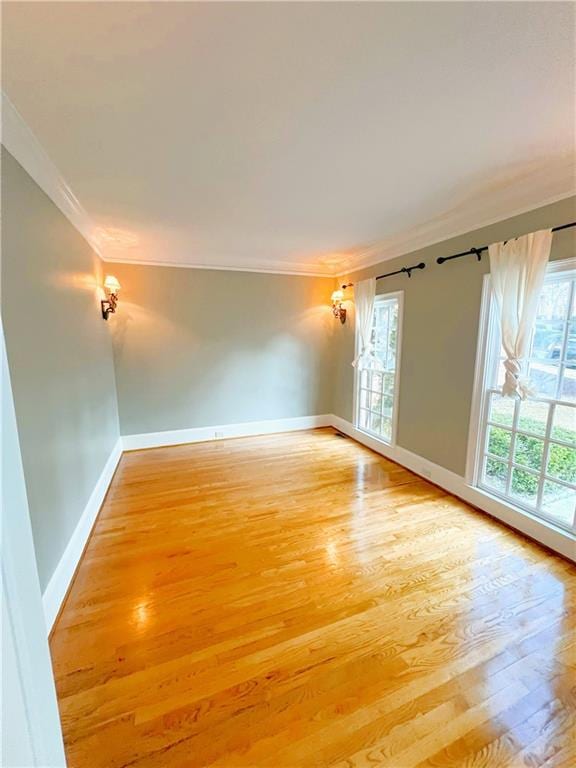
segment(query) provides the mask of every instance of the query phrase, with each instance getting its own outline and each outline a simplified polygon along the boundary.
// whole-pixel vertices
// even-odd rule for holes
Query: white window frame
[[[493,497],[508,506],[541,522],[546,522],[573,534],[576,529],[576,510],[571,526],[564,526],[558,519],[528,505],[523,505],[521,500],[499,493],[495,489],[489,488],[481,483],[484,448],[488,423],[487,412],[489,405],[489,391],[495,389],[489,380],[496,364],[494,358],[495,342],[494,335],[499,333],[499,324],[496,312],[492,311],[494,301],[490,274],[486,274],[483,281],[478,340],[476,356],[474,386],[469,431],[465,479],[467,484],[483,493]],[[548,263],[546,276],[576,270],[576,257]],[[546,436],[549,436],[553,409],[549,409]],[[548,444],[546,440],[543,463],[547,461]],[[513,462],[513,445],[507,463]],[[553,403],[558,402],[556,398],[543,398]],[[554,482],[563,483],[554,478]],[[538,497],[539,501],[541,491],[540,487]]]
[[[353,405],[353,418],[355,428],[373,439],[390,446],[395,446],[397,441],[397,432],[399,405],[400,379],[403,321],[404,297],[404,290],[379,294],[375,295],[375,308],[378,302],[383,302],[387,300],[396,299],[398,303],[398,320],[396,350],[396,358],[391,425],[391,437],[390,441],[375,433],[360,427],[359,422],[359,393],[360,371],[355,367],[354,372]],[[359,354],[360,344],[358,327],[356,325],[355,334],[355,358]]]

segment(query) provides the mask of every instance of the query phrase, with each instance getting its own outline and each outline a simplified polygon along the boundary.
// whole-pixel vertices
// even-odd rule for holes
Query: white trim
[[[516,435],[524,431],[518,429],[519,409],[517,403],[514,409],[513,422],[509,430],[512,434],[511,446],[507,462],[508,466],[507,485],[506,492],[502,494],[489,488],[482,482],[490,399],[489,392],[496,389],[493,380],[498,362],[498,358],[496,341],[499,336],[499,314],[493,311],[493,297],[489,272],[483,279],[473,393],[469,426],[465,478],[467,484],[479,492],[502,501],[507,506],[511,505],[508,498],[514,463],[514,452]],[[543,469],[540,473],[521,466],[522,471],[527,471],[539,477],[539,486],[536,507],[540,505],[543,486],[546,479],[568,485],[555,478],[546,478],[545,472],[550,441],[550,434],[555,398],[540,398],[553,404],[549,409],[545,435],[533,435],[544,442],[545,447],[542,462]],[[576,256],[549,262],[546,273],[546,282],[551,275],[573,272],[576,268]],[[545,522],[555,524],[543,511],[536,512],[518,501],[516,508],[521,509],[527,514]],[[565,330],[565,342],[568,332],[568,323]],[[574,526],[576,519],[576,511],[571,525]]]
[[[329,414],[321,415],[247,422],[234,424],[220,425],[128,435],[121,438],[124,451],[210,441],[221,439],[262,435],[284,432],[296,431],[331,426],[333,417]]]
[[[574,190],[520,208],[494,218],[470,221],[436,236],[428,234],[410,235],[389,240],[381,244],[375,243],[366,250],[369,254],[364,260],[361,253],[357,258],[351,257],[346,263],[323,267],[316,265],[297,265],[294,269],[284,262],[261,264],[224,265],[186,264],[171,262],[107,258],[106,262],[154,266],[248,272],[319,277],[338,278],[395,258],[468,234],[473,235],[475,231],[571,197],[575,194]],[[10,100],[5,92],[1,91],[2,118],[1,123],[1,142],[32,178],[77,229],[101,258],[105,258],[97,232],[97,228],[40,142]],[[379,251],[377,255],[371,255],[375,249],[385,249],[385,253]]]
[[[53,674],[47,638],[26,490],[4,335],[0,320],[0,375],[1,471],[0,496],[2,557],[0,562],[2,613],[2,720],[3,734],[0,761],[2,765],[47,768],[64,768],[66,764]]]
[[[391,437],[392,445],[397,445],[397,434],[399,410],[400,386],[402,351],[403,321],[404,317],[404,291],[400,290],[389,294],[381,294],[387,297],[396,297],[398,301],[398,314],[397,327],[396,350],[395,373],[394,399],[393,406],[392,433]]]
[[[462,477],[399,446],[385,443],[363,432],[346,420],[332,414],[259,421],[123,436],[117,442],[106,464],[76,528],[42,598],[47,628],[50,631],[72,580],[123,450],[127,451],[225,439],[297,431],[331,426],[381,455],[385,456],[503,522],[553,550],[576,562],[576,537],[533,515],[517,510],[493,496],[469,485]]]
[[[323,267],[316,265],[297,264],[293,267],[287,262],[273,262],[236,265],[213,265],[129,259],[106,258],[98,234],[98,229],[36,136],[12,103],[4,91],[0,91],[2,117],[1,122],[1,142],[10,153],[80,233],[99,256],[108,263],[115,263],[225,271],[334,278],[336,273],[336,267]]]
[[[289,269],[286,262],[269,262],[275,266],[253,265],[242,265],[238,266],[222,265],[198,264],[167,261],[127,259],[103,257],[105,263],[131,264],[133,265],[178,268],[223,271],[287,275],[314,277],[335,278],[335,271],[318,271],[318,266],[313,266],[309,269],[304,265],[298,265],[293,269]]]
[[[117,466],[122,454],[122,440],[119,438],[112,451],[93,490],[76,527],[56,568],[43,594],[42,599],[47,629],[50,632],[72,580],[76,570]]]
[[[576,563],[576,537],[551,523],[528,513],[517,509],[486,492],[480,490],[469,485],[464,478],[400,446],[391,446],[372,437],[354,427],[350,422],[334,415],[332,423],[335,428],[381,455],[394,461],[427,480],[432,482],[480,510],[494,517],[570,560]]]
[[[249,422],[124,436],[119,438],[111,453],[61,558],[42,596],[42,600],[47,631],[50,632],[70,585],[123,451],[209,441],[228,438],[261,435],[331,426],[333,418],[330,414],[321,415]]]
[[[549,262],[547,268],[546,272],[546,276],[560,272],[567,272],[571,271],[576,270],[576,256],[563,259],[557,259]]]
[[[35,135],[11,102],[5,92],[0,90],[2,114],[1,126],[2,130],[1,142],[10,153],[81,234],[96,252],[101,255],[95,227],[87,213]]]
[[[509,219],[535,211],[540,208],[572,198],[576,193],[576,188],[571,191],[546,198],[542,201],[514,209],[510,212],[486,219],[479,219],[454,228],[443,234],[436,237],[429,235],[415,235],[411,238],[398,238],[396,245],[392,239],[381,244],[375,243],[366,249],[370,254],[376,249],[381,249],[377,255],[354,261],[353,257],[344,265],[338,267],[337,277],[339,281],[357,272],[397,258],[411,254],[465,235],[474,236],[477,231],[503,222]]]
[[[400,385],[402,342],[403,319],[404,305],[404,290],[399,290],[375,295],[375,308],[378,301],[384,302],[392,299],[396,299],[398,304],[398,313],[395,368],[394,381],[393,409],[391,429],[391,436],[390,445],[395,445],[397,441],[397,433],[399,406]],[[353,379],[353,411],[354,425],[358,430],[359,416],[359,383],[361,371],[355,368]],[[358,355],[358,335],[359,337],[357,326],[355,326],[355,345],[354,360]]]
[[[476,458],[482,442],[483,436],[481,414],[483,398],[486,383],[487,365],[487,353],[491,336],[490,320],[492,316],[491,309],[492,296],[490,274],[486,274],[483,279],[476,355],[474,371],[474,382],[468,433],[468,439],[465,478],[467,483],[471,485],[476,485],[477,473]]]

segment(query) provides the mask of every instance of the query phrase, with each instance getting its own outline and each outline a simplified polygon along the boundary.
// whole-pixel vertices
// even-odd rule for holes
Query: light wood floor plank
[[[415,767],[514,768],[526,765],[553,768],[576,764],[574,678],[576,673],[574,615],[576,576],[573,566],[393,463],[329,429],[131,452],[122,459],[50,642],[70,768],[166,768],[211,766],[225,768]]]

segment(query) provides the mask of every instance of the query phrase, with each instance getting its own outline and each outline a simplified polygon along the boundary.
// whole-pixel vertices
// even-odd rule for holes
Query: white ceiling
[[[333,274],[354,265],[377,261],[563,197],[574,192],[575,5],[571,3],[103,3],[12,3],[3,6],[3,87],[87,211],[98,232],[104,258],[147,262]]]

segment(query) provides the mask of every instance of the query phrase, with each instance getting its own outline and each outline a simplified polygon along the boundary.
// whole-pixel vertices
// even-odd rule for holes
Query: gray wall
[[[2,311],[40,582],[43,590],[59,561],[119,433],[128,434],[330,413],[352,421],[354,328],[353,304],[349,303],[349,320],[344,327],[333,319],[329,305],[333,279],[117,264],[103,265],[122,282],[119,312],[104,324],[99,305],[103,266],[88,244],[15,161],[2,150]],[[437,257],[576,219],[576,198],[569,199],[347,276],[353,281],[423,260],[428,264],[425,271],[377,283],[380,292],[404,290],[404,311],[398,444],[461,475],[464,471],[474,371],[482,279],[489,267],[485,256],[479,265],[472,256],[438,267]],[[569,230],[554,235],[552,259],[566,258],[576,254],[576,232]]]
[[[410,278],[399,276],[377,282],[377,293],[404,290],[404,312],[397,442],[401,446],[460,475],[464,474],[474,375],[476,348],[483,276],[489,271],[487,253],[479,264],[473,255],[439,266],[435,261],[438,256],[447,256],[470,248],[508,239],[526,233],[576,220],[576,198],[571,198],[498,223],[346,276],[352,282],[425,261],[428,267]],[[342,326],[335,350],[335,371],[334,412],[349,421],[353,420],[353,370],[350,365],[354,349],[354,322]],[[551,260],[576,256],[576,229],[571,229],[554,234]]]
[[[100,316],[101,262],[84,239],[4,148],[2,158],[2,313],[40,584],[43,590],[58,563],[119,434],[112,351],[109,329]]]
[[[113,334],[121,434],[128,434],[331,413],[332,336],[336,323],[330,312],[329,302],[334,283],[333,279],[239,272],[113,264],[105,266],[122,284],[118,314],[110,319]]]

